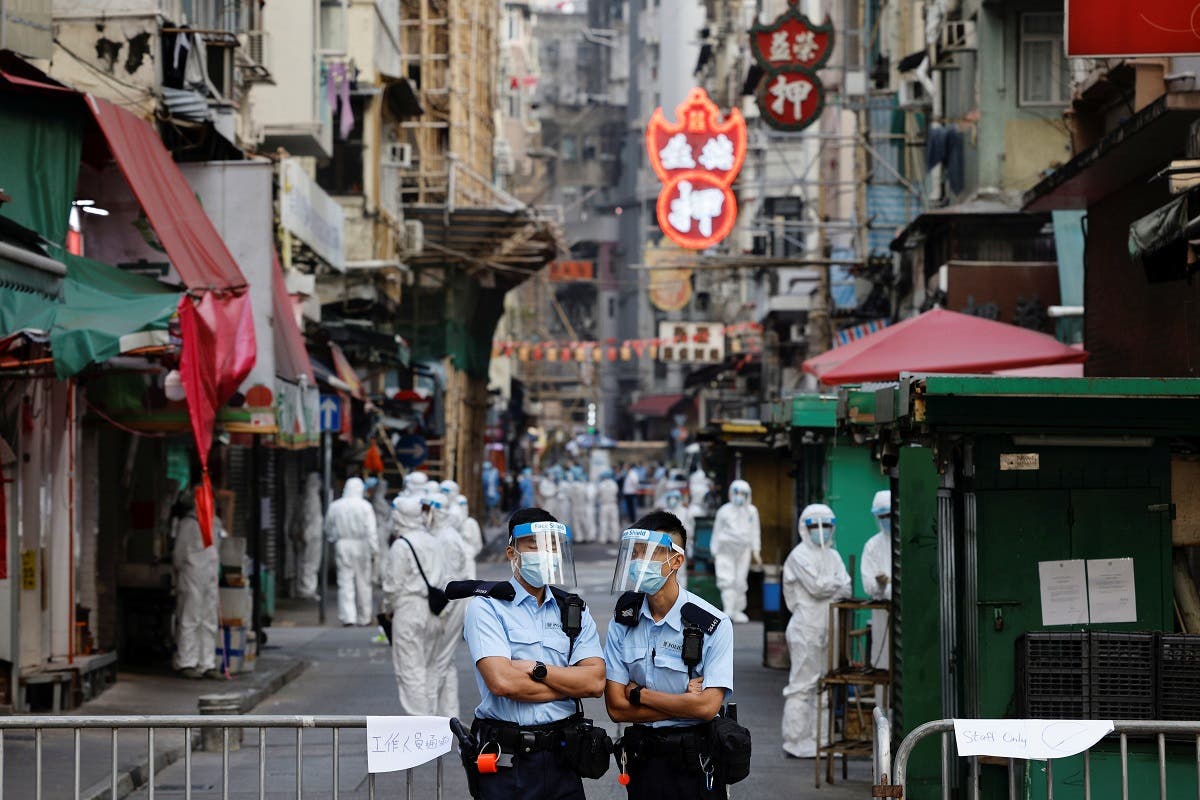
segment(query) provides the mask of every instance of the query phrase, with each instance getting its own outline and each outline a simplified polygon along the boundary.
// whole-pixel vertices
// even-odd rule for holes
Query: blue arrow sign
[[[321,432],[338,432],[341,428],[342,405],[340,397],[333,395],[321,395],[319,403],[319,415]]]
[[[428,447],[424,437],[417,435],[408,435],[400,438],[395,448],[396,455],[401,464],[408,469],[412,469],[425,462],[428,454]]]

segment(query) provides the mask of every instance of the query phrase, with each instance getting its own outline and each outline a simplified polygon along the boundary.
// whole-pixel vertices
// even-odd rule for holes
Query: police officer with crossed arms
[[[446,586],[450,598],[470,596],[463,632],[476,668],[476,680],[481,697],[469,735],[453,720],[473,797],[492,800],[584,800],[582,777],[599,778],[610,765],[611,742],[606,733],[583,718],[580,698],[602,696],[605,684],[605,666],[594,620],[579,597],[558,587],[576,585],[568,528],[543,509],[529,508],[516,511],[508,521],[509,539],[506,555],[512,566],[513,578],[501,582],[459,581]]]
[[[676,576],[686,563],[687,534],[681,520],[668,512],[655,510],[622,534],[612,591],[622,593],[607,632],[605,659],[607,669],[606,704],[611,719],[628,724],[616,750],[621,782],[626,785],[629,800],[692,800],[727,797],[726,784],[743,779],[749,770],[750,732],[735,723],[734,715],[720,713],[733,689],[733,624],[723,612],[693,593],[680,589]]]

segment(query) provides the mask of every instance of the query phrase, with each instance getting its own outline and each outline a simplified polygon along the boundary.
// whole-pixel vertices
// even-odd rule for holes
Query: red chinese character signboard
[[[732,229],[737,215],[736,201],[731,186],[745,160],[747,135],[745,120],[736,108],[723,120],[714,104],[703,89],[695,88],[676,110],[677,123],[668,123],[660,107],[651,117],[646,134],[646,145],[651,164],[664,185],[658,197],[657,216],[662,231],[680,247],[695,250],[705,249],[724,239]]]
[[[1067,0],[1066,47],[1068,57],[1116,57],[1178,55],[1192,55],[1200,51],[1200,6],[1192,0]]]
[[[751,50],[764,72],[756,93],[759,108],[764,120],[773,128],[792,131],[803,130],[818,118],[824,105],[824,90],[816,72],[829,59],[834,43],[833,24],[827,19],[823,25],[815,25],[799,11],[796,0],[790,0],[788,9],[769,25],[755,25],[750,30]]]

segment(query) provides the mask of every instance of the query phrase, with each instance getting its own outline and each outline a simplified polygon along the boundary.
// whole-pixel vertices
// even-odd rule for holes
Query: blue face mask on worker
[[[519,553],[520,564],[518,573],[524,581],[535,588],[542,588],[547,582],[545,578],[547,574],[552,576],[561,573],[561,557],[557,555],[534,552]]]
[[[878,526],[881,532],[888,534],[891,532],[891,518],[886,516],[876,517]]]
[[[733,503],[738,506],[745,505],[747,500],[747,496],[743,493],[738,492],[733,494]]]
[[[628,569],[630,581],[635,585],[639,585],[642,592],[649,595],[656,594],[665,584],[669,578],[670,572],[664,575],[662,569],[665,562],[645,559],[630,560]]]
[[[813,543],[822,547],[826,547],[832,544],[834,536],[834,531],[832,527],[826,526],[814,526],[808,528],[808,533]]]

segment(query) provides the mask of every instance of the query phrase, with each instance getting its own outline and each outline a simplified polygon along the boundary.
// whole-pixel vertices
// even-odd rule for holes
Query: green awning
[[[61,299],[56,301],[35,293],[15,291],[0,292],[0,339],[23,332],[48,336],[57,375],[60,379],[75,375],[90,365],[102,363],[122,352],[122,339],[134,334],[152,331],[165,331],[182,294],[149,278],[124,272],[104,264],[68,254],[64,260],[68,268]]]

